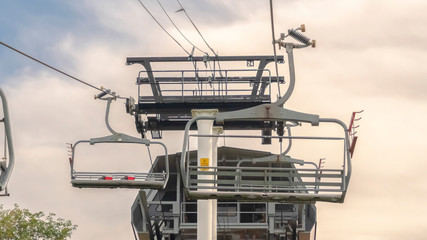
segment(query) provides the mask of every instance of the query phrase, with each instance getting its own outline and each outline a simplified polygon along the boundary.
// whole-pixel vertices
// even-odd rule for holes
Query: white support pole
[[[212,205],[212,231],[213,229],[212,239],[217,239],[217,201],[216,199],[212,199],[208,201],[210,201]],[[212,167],[217,167],[217,160],[218,154],[217,149],[218,137],[213,137],[212,142]],[[214,127],[213,128],[213,135],[216,136],[220,134],[222,134],[224,128],[216,126]]]
[[[213,217],[212,202],[209,200],[197,200],[197,240],[216,240],[213,238]],[[197,154],[198,162],[198,167],[211,167],[212,165],[213,148],[212,137],[198,137],[198,150]],[[213,120],[197,120],[198,135],[213,135]],[[199,110],[192,110],[192,116],[213,116],[219,111],[215,109],[201,109]],[[198,176],[198,179],[212,180],[214,178],[211,176],[205,176],[201,175],[203,176]],[[212,171],[208,168],[202,168],[198,170],[205,171]],[[199,184],[199,186],[211,186],[211,184]]]

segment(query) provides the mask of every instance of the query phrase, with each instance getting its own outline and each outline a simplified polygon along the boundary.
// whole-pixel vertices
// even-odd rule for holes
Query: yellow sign
[[[200,166],[203,167],[209,167],[209,158],[200,158]],[[208,168],[201,168],[202,171],[208,171]]]

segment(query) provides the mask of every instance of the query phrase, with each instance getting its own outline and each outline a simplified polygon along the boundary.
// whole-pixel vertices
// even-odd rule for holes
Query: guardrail
[[[207,101],[233,101],[249,99],[250,96],[252,100],[261,101],[271,101],[271,82],[277,79],[271,77],[271,72],[267,69],[262,70],[248,69],[233,69],[229,70],[168,70],[146,71],[140,71],[137,79],[139,102],[143,103],[160,101],[161,102],[192,102],[196,101],[200,102]],[[264,78],[262,75],[257,84],[261,84],[261,87],[254,92],[252,85],[255,84],[256,76],[232,76],[237,73],[241,74],[245,74],[253,72],[256,74],[261,71],[268,73]],[[141,85],[155,85],[156,92],[160,95],[158,101],[152,96],[145,96],[141,90]],[[279,81],[284,82],[283,77],[279,77]],[[163,76],[160,77],[154,77],[154,74]],[[206,76],[201,76],[203,74]]]
[[[218,228],[220,229],[226,227],[233,226],[237,226],[242,224],[247,225],[259,225],[267,227],[267,203],[251,202],[234,202],[230,203],[224,202],[218,202],[217,207],[217,214]],[[197,223],[197,202],[182,202],[181,205],[181,212],[180,219],[182,227],[191,226],[196,227]]]

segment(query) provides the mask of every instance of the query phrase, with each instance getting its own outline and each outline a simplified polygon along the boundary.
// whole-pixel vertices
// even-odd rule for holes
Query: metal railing
[[[250,225],[267,226],[267,203],[251,202],[234,202],[230,203],[226,202],[217,202],[217,214],[218,228],[228,228],[231,226],[246,225],[246,226]],[[185,226],[189,226],[196,227],[197,223],[197,202],[182,202],[181,205],[181,210],[180,219],[181,225]]]
[[[256,192],[281,192],[285,193],[304,192],[311,194],[318,192],[342,192],[344,187],[342,183],[343,173],[343,169],[306,169],[286,168],[274,167],[270,168],[262,167],[205,167],[189,166],[189,171],[187,172],[188,186],[188,190],[213,189],[217,191],[225,191],[236,190],[237,195],[239,191]],[[196,177],[201,175],[206,176],[212,176],[214,179],[196,179]],[[317,181],[320,177],[323,181]]]
[[[272,79],[270,70],[266,69],[262,70],[248,69],[233,69],[229,70],[168,70],[146,71],[140,71],[137,79],[139,102],[150,102],[154,101],[153,96],[143,96],[141,89],[142,85],[150,84],[155,85],[161,96],[161,101],[179,102],[192,101],[209,101],[240,100],[248,98],[250,96],[256,97],[256,101],[270,101],[271,93],[271,83]],[[256,76],[234,76],[236,73],[241,74],[254,72],[255,74],[260,71],[266,72],[267,76],[261,76],[258,83],[264,86],[254,93],[252,87],[256,80]],[[154,73],[158,75],[168,75],[165,77],[156,77],[150,78]],[[200,76],[200,74],[205,74],[205,76]],[[279,81],[284,81],[281,77]],[[267,93],[264,92],[267,88]]]

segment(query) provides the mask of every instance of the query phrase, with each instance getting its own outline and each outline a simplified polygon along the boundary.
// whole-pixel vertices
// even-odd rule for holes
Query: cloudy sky
[[[423,206],[427,195],[426,157],[421,153],[427,145],[425,120],[427,116],[427,67],[426,1],[418,0],[353,0],[347,1],[275,0],[276,35],[305,22],[308,35],[318,41],[317,49],[296,50],[297,86],[287,105],[291,109],[318,114],[322,117],[336,117],[348,123],[352,111],[364,110],[359,130],[359,140],[353,161],[353,178],[344,204],[318,204],[318,239],[384,240],[397,239],[425,239],[427,208]],[[16,165],[9,186],[11,197],[0,197],[0,203],[10,208],[15,203],[35,211],[55,212],[60,217],[71,220],[79,226],[72,239],[133,239],[130,224],[130,207],[136,195],[136,190],[95,190],[73,189],[69,181],[69,166],[65,143],[108,134],[103,121],[105,102],[92,100],[96,91],[65,77],[0,46],[0,85],[8,96],[16,156]],[[136,96],[135,78],[140,67],[136,66],[125,66],[125,58],[131,56],[186,56],[185,52],[158,27],[136,0],[118,1],[105,0],[101,1],[1,0],[0,5],[0,40],[94,85],[111,88],[122,96]],[[210,44],[221,55],[258,55],[272,54],[268,0],[253,0],[181,0]],[[175,1],[161,1],[183,32],[199,46],[206,48],[190,24],[181,13],[173,13],[180,8]],[[112,124],[116,129],[136,136],[133,119],[125,113],[123,103],[118,100],[112,107]],[[164,25],[187,49],[191,49],[173,28],[154,0],[143,0]],[[102,167],[109,167],[122,161],[123,156],[134,156],[124,149],[118,156],[112,156]],[[169,143],[170,152],[179,152],[180,145]],[[281,74],[286,74],[285,65],[281,65]],[[147,161],[142,168],[148,168]]]

